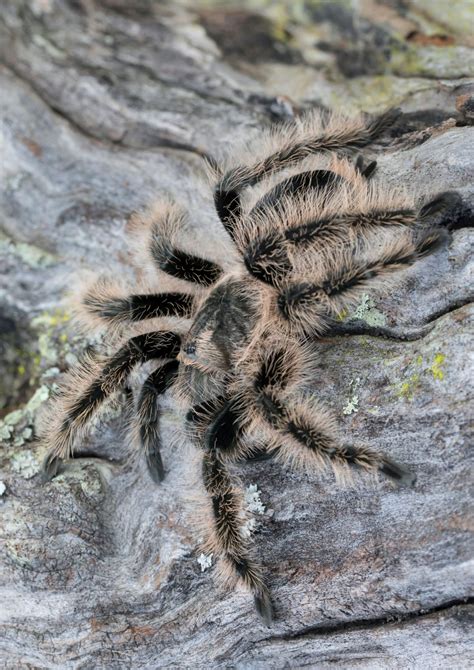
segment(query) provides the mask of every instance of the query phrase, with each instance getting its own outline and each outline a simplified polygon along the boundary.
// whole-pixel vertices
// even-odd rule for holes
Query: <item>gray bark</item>
[[[261,13],[208,6],[201,10],[145,1],[6,0],[0,9],[0,67],[2,143],[0,214],[0,293],[2,445],[1,460],[0,654],[4,668],[142,668],[175,667],[268,668],[472,668],[472,495],[469,489],[469,364],[472,282],[471,258],[473,209],[472,44],[462,22],[427,14],[426,2],[358,3],[358,16],[346,5],[307,3],[298,15],[287,5],[283,27],[263,2]],[[118,412],[93,432],[84,447],[108,458],[80,458],[53,482],[42,486],[38,472],[43,454],[33,439],[36,417],[53,384],[86,344],[70,327],[61,296],[84,269],[129,272],[124,230],[130,213],[167,193],[190,209],[197,244],[217,238],[220,231],[204,182],[204,155],[219,156],[230,140],[316,105],[380,111],[393,102],[405,111],[395,131],[370,151],[378,160],[377,180],[404,185],[421,199],[446,189],[459,191],[463,201],[450,219],[447,245],[406,273],[399,287],[384,298],[369,295],[337,331],[320,340],[320,372],[313,389],[339,416],[343,431],[409,465],[418,476],[414,488],[395,490],[386,482],[359,481],[343,489],[326,473],[300,474],[270,462],[238,466],[244,485],[257,484],[266,512],[259,516],[254,548],[263,563],[275,603],[276,621],[270,629],[258,622],[248,593],[221,591],[209,571],[200,572],[198,538],[188,519],[187,451],[175,444],[182,417],[169,402],[164,421],[166,480],[159,488],[150,481],[144,466],[119,463],[127,447]]]

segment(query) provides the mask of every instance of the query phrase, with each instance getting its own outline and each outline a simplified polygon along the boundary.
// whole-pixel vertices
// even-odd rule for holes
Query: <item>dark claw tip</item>
[[[447,191],[437,195],[437,196],[422,206],[419,212],[419,218],[424,221],[428,221],[433,224],[433,219],[442,221],[447,218],[449,219],[454,212],[462,206],[462,199],[460,194],[454,191]]]
[[[56,456],[48,455],[44,460],[42,466],[42,482],[46,483],[50,481],[62,471],[63,461],[62,459]]]
[[[355,164],[355,169],[364,177],[369,180],[375,171],[377,166],[377,161],[372,161],[365,166],[364,158],[360,153],[357,157]]]
[[[371,178],[375,171],[377,166],[377,161],[372,161],[365,167],[362,173],[362,174],[367,180]]]
[[[379,468],[381,472],[399,486],[412,487],[416,481],[416,475],[403,466],[388,458],[385,458]]]
[[[267,626],[271,626],[273,619],[273,609],[271,601],[269,594],[265,590],[255,594],[254,599],[256,608],[259,615],[263,622]]]
[[[377,117],[374,118],[369,128],[370,131],[373,136],[377,135],[382,132],[386,129],[394,125],[399,118],[401,116],[402,112],[400,108],[391,108]]]
[[[165,472],[162,460],[158,451],[154,453],[149,453],[146,460],[149,473],[154,482],[158,484],[162,482],[165,476]]]

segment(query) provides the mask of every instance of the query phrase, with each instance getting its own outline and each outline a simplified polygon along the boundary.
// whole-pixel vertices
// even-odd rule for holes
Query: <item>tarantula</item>
[[[329,464],[341,475],[353,468],[382,473],[400,484],[410,484],[414,478],[405,468],[367,446],[351,444],[338,435],[334,416],[311,394],[311,381],[317,373],[317,340],[344,311],[355,306],[363,292],[386,284],[392,276],[434,250],[441,240],[439,217],[450,204],[452,194],[444,193],[418,208],[409,196],[391,191],[369,180],[377,164],[365,165],[361,157],[351,160],[353,150],[368,144],[397,117],[393,111],[376,118],[361,116],[353,118],[315,112],[264,133],[260,141],[244,147],[237,159],[234,153],[225,167],[215,168],[214,206],[222,225],[231,271],[224,271],[221,264],[187,248],[181,232],[186,224],[186,214],[169,200],[133,217],[130,228],[157,280],[128,294],[102,278],[82,294],[83,316],[107,326],[111,343],[123,339],[111,356],[90,355],[69,377],[48,418],[43,438],[49,449],[44,465],[45,477],[55,476],[63,459],[72,457],[75,442],[107,399],[125,386],[132,370],[146,362],[155,361],[155,369],[149,374],[134,405],[134,426],[151,475],[158,482],[164,478],[159,425],[161,395],[170,390],[187,405],[187,434],[200,449],[200,465],[209,518],[208,546],[228,576],[247,585],[264,622],[272,621],[272,607],[269,591],[243,531],[244,511],[241,489],[228,464],[267,453],[287,464],[318,468]]]

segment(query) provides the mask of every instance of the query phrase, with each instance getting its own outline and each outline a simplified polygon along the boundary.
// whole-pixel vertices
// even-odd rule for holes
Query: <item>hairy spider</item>
[[[418,208],[410,197],[368,181],[377,164],[350,160],[352,150],[370,143],[397,115],[390,111],[376,119],[313,113],[263,134],[260,142],[247,146],[223,168],[215,168],[214,205],[221,223],[231,270],[189,249],[182,234],[187,214],[168,200],[132,218],[131,229],[157,279],[128,293],[113,281],[100,279],[82,295],[83,314],[94,324],[104,324],[109,342],[118,343],[114,354],[103,358],[93,354],[71,372],[46,421],[43,438],[49,449],[44,466],[45,476],[54,477],[62,460],[72,457],[75,442],[104,402],[123,387],[133,369],[150,360],[156,363],[134,404],[134,425],[152,477],[158,482],[164,477],[159,427],[160,397],[169,389],[187,406],[186,433],[200,448],[202,484],[207,496],[209,527],[207,546],[217,557],[227,576],[244,583],[253,594],[257,610],[267,624],[272,620],[272,603],[259,565],[254,559],[243,526],[245,516],[241,489],[228,464],[255,455],[255,449],[271,454],[284,463],[314,468],[329,465],[341,476],[352,467],[384,474],[399,484],[410,484],[414,478],[405,468],[367,446],[350,444],[338,435],[335,418],[311,393],[311,382],[317,373],[317,339],[345,309],[353,308],[365,291],[387,284],[394,275],[433,250],[441,240],[439,219],[451,204],[453,194],[444,193]]]

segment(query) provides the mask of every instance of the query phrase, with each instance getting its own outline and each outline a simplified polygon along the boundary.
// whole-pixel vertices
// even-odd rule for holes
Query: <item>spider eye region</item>
[[[196,357],[196,344],[193,342],[186,344],[183,349],[185,354],[189,357],[191,358]]]

